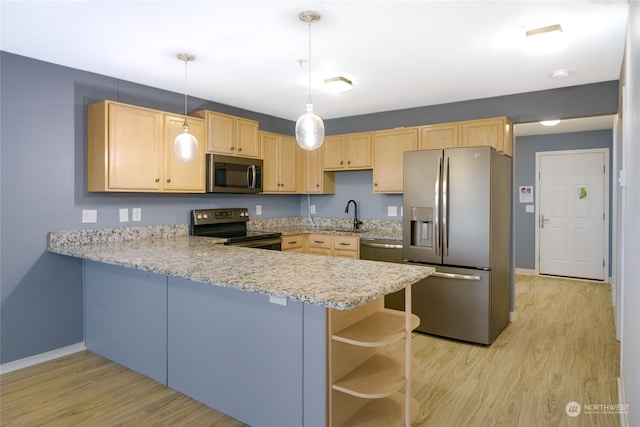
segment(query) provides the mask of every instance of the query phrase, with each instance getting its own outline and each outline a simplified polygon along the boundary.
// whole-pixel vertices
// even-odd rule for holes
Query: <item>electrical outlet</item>
[[[314,205],[310,205],[310,214],[316,214],[316,206]]]
[[[124,223],[122,222],[127,222],[129,221],[128,210],[127,208],[122,208],[120,209],[119,210],[119,222]]]
[[[132,221],[137,222],[141,221],[141,208],[132,208]]]
[[[397,210],[397,206],[388,206],[388,216],[391,217],[396,217],[398,214]]]
[[[262,206],[260,205],[256,205],[256,215],[262,215]]]
[[[82,223],[97,223],[97,210],[82,210]]]

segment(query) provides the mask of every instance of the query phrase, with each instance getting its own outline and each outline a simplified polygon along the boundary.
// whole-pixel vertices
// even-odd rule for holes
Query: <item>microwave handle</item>
[[[255,188],[256,184],[256,167],[255,165],[251,165],[247,167],[247,177],[248,187],[251,188]]]

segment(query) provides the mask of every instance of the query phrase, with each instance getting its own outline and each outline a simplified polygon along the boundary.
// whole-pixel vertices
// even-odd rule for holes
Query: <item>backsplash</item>
[[[249,221],[247,225],[249,230],[260,230],[279,229],[289,227],[316,227],[324,229],[351,229],[353,226],[353,219],[349,218],[333,218],[313,217],[312,219],[308,217],[285,217],[281,218],[255,219]],[[396,232],[401,234],[402,230],[402,221],[398,220],[388,220],[362,219],[362,224],[359,229],[373,231]]]
[[[175,225],[161,225],[138,227],[126,227],[99,229],[93,229],[69,231],[57,231],[49,233],[49,247],[57,247],[67,245],[77,245],[101,243],[107,243],[119,241],[124,241],[185,236],[189,233],[189,224],[177,224]]]

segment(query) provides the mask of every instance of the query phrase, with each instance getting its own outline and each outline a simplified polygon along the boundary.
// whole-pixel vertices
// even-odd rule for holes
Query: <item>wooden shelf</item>
[[[405,355],[384,349],[379,349],[377,353],[353,370],[339,380],[333,385],[333,389],[358,397],[372,399],[376,399],[391,396],[406,384],[405,371]],[[414,371],[418,368],[419,363],[417,359],[412,357],[411,360],[411,370]]]
[[[405,419],[405,395],[401,393],[396,393],[391,396],[386,398],[372,400],[357,412],[342,425],[342,427],[397,427],[405,426],[404,417]],[[410,413],[411,422],[415,421],[420,411],[419,403],[415,399],[411,398]]]
[[[357,346],[372,347],[382,347],[393,343],[405,337],[407,333],[405,329],[405,312],[388,309],[383,309],[348,327],[332,335],[332,340],[343,342]],[[411,330],[413,330],[419,325],[420,321],[418,317],[411,313]]]

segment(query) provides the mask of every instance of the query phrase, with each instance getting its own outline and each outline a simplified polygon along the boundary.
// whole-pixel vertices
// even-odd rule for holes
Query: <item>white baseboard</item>
[[[536,270],[534,269],[528,269],[520,268],[516,268],[515,270],[515,274],[526,275],[537,275]]]
[[[18,370],[69,355],[78,352],[86,350],[85,342],[81,342],[72,345],[36,355],[10,362],[0,365],[0,375]]]
[[[514,311],[510,311],[509,314],[509,320],[510,322],[514,322],[516,319],[516,314],[515,309]]]

